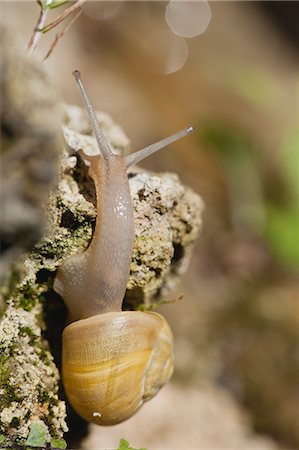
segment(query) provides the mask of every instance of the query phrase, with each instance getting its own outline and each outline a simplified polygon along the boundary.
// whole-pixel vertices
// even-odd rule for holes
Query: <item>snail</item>
[[[74,71],[73,74],[82,96],[99,148],[99,154],[89,156],[80,151],[80,155],[89,168],[89,174],[95,183],[97,202],[97,219],[92,239],[87,249],[83,252],[67,258],[59,268],[54,283],[54,289],[63,299],[68,309],[70,322],[63,331],[62,344],[62,377],[66,394],[70,403],[77,413],[86,420],[101,425],[111,425],[122,422],[134,414],[144,402],[152,398],[171,377],[173,369],[173,337],[168,324],[160,314],[154,312],[122,311],[122,304],[130,271],[134,233],[133,210],[127,174],[127,169],[147,156],[193,131],[192,126],[156,143],[125,157],[113,154],[98,122],[83,85],[79,71]]]

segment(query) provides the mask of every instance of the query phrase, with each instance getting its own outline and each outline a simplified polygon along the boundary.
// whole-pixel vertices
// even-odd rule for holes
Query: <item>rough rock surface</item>
[[[57,397],[59,374],[42,331],[49,337],[52,348],[59,346],[65,311],[61,314],[62,303],[52,289],[56,269],[65,258],[86,248],[91,237],[96,215],[93,182],[87,174],[87,167],[75,153],[80,148],[87,152],[96,152],[97,146],[86,121],[85,114],[78,108],[65,106],[64,134],[67,145],[61,158],[61,168],[57,188],[52,191],[48,204],[48,228],[46,234],[14,268],[2,289],[2,294],[7,306],[2,317],[0,331],[0,386],[1,390],[0,405],[0,431],[13,440],[27,437],[32,422],[40,421],[44,423],[48,438],[61,437],[66,430],[65,415],[65,404]],[[148,302],[177,275],[186,267],[193,243],[200,229],[203,204],[200,197],[181,184],[174,174],[152,174],[136,168],[129,176],[135,214],[135,227],[136,235],[126,299],[127,304]],[[98,117],[113,148],[119,152],[127,151],[129,141],[120,128],[105,114],[99,112]],[[59,348],[55,358],[59,362]]]
[[[11,264],[23,251],[28,249],[43,236],[46,219],[44,205],[48,198],[51,185],[57,173],[58,159],[62,144],[61,124],[62,118],[62,109],[58,102],[56,93],[39,61],[29,56],[18,45],[15,41],[15,36],[0,23],[0,45],[1,61],[0,72],[1,94],[1,110],[0,114],[1,136],[0,168],[1,172],[1,213],[0,217],[1,241],[0,280],[4,277]]]
[[[29,311],[10,303],[0,323],[0,347],[1,351],[0,384],[1,407],[0,414],[1,431],[5,436],[18,439],[27,438],[31,424],[41,420],[45,428],[47,443],[52,438],[60,438],[67,429],[65,421],[65,404],[58,399],[58,389],[59,373],[53,362],[53,358],[47,347],[46,343],[41,339],[41,328],[36,316],[42,312],[39,304]]]

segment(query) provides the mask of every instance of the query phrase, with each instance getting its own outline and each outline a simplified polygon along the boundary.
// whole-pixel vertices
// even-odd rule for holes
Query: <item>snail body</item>
[[[165,319],[159,314],[151,312],[131,311],[121,311],[129,275],[134,235],[134,225],[133,210],[127,174],[128,167],[138,162],[147,156],[191,132],[194,128],[187,128],[165,139],[125,157],[114,155],[107,142],[97,120],[82,83],[79,71],[73,73],[80,89],[99,148],[99,154],[89,156],[80,151],[80,156],[89,166],[89,174],[95,182],[97,202],[97,222],[90,245],[83,253],[67,258],[59,268],[54,283],[54,290],[61,295],[68,309],[70,323],[64,330],[62,340],[62,376],[66,394],[71,404],[78,414],[88,421],[102,425],[112,425],[128,419],[140,408],[143,403],[153,397],[170,378],[173,370],[173,339],[171,331]]]
[[[81,153],[84,160],[90,163],[89,174],[94,181],[97,195],[97,219],[93,237],[88,248],[83,252],[67,259],[58,271],[55,280],[54,289],[62,296],[69,312],[69,321],[72,321],[111,311],[121,311],[122,303],[125,294],[127,282],[129,275],[134,235],[134,228],[133,209],[130,194],[128,180],[122,157],[113,154],[109,155],[109,163],[99,155],[89,156]]]

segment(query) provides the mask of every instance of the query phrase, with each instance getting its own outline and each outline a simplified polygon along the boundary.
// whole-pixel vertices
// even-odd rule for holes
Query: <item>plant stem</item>
[[[75,15],[71,21],[69,23],[63,30],[57,33],[46,55],[43,60],[46,60],[51,54],[57,44],[59,39],[63,37],[64,33],[68,31],[71,26],[78,18],[82,13],[82,12],[80,9]]]
[[[41,29],[42,29],[45,23],[48,11],[48,9],[44,9],[41,2],[38,0],[37,2],[41,8],[39,17],[28,45],[28,50],[31,54],[32,53],[36,47],[41,37],[42,33]]]
[[[79,8],[86,0],[77,0],[77,2],[68,8],[59,16],[52,22],[44,27],[45,28],[39,28],[41,32],[45,33],[46,32],[50,31],[52,29],[60,23],[67,17]]]

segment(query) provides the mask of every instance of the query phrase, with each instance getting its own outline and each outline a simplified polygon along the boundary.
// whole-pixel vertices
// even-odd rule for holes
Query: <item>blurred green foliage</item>
[[[272,198],[267,198],[266,206],[267,218],[264,235],[271,247],[275,255],[282,263],[291,268],[298,266],[299,262],[299,137],[298,132],[287,138],[280,153],[280,159],[279,164],[280,172],[285,188],[286,193],[283,201],[279,201]]]
[[[230,86],[232,90],[246,101],[256,105],[257,107],[270,105],[277,91],[276,83],[271,79],[266,71],[253,65],[237,65],[231,70],[225,80],[226,84]]]
[[[293,269],[299,264],[299,142],[298,133],[287,137],[286,142],[279,153],[279,161],[270,168],[263,168],[261,155],[254,140],[243,131],[226,124],[221,123],[201,126],[200,140],[214,152],[223,169],[229,190],[228,194],[230,198],[232,225],[244,228],[262,238],[278,262],[287,268]]]

